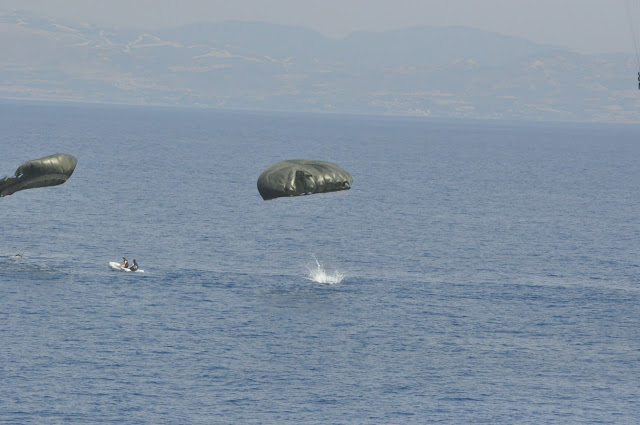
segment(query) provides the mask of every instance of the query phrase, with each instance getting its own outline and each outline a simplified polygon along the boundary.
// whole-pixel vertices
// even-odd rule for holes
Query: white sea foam
[[[318,283],[336,284],[341,282],[345,276],[344,273],[340,272],[336,270],[330,273],[326,272],[323,265],[314,256],[315,264],[308,265],[307,276],[308,279]]]

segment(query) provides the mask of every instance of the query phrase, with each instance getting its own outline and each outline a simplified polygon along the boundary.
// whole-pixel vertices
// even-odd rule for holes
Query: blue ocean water
[[[0,199],[0,422],[14,424],[174,424],[259,424],[304,423],[359,424],[636,423],[640,415],[640,166],[640,127],[627,125],[487,122],[377,117],[290,114],[88,105],[0,104],[0,176],[12,174],[22,162],[57,152],[71,153],[79,159],[74,175],[62,186],[25,191]],[[354,175],[353,190],[263,202],[256,189],[257,175],[272,163],[289,158],[313,158],[335,162]],[[145,274],[111,271],[107,263],[135,257]]]

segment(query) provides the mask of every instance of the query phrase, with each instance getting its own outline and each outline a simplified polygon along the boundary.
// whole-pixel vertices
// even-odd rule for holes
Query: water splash
[[[327,273],[322,265],[314,255],[315,266],[312,264],[308,265],[307,278],[312,281],[319,283],[336,284],[340,283],[343,279],[345,277],[344,273],[338,271],[334,271],[331,273]]]

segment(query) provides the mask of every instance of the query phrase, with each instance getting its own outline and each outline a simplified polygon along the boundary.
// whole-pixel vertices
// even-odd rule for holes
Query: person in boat
[[[121,268],[129,268],[129,265],[127,260],[124,256],[123,259],[123,263],[121,264],[120,265]]]
[[[138,269],[138,265],[136,260],[134,259],[133,258],[133,263],[129,268],[129,270],[133,271],[137,271]]]
[[[640,70],[638,73],[638,88],[640,91]]]

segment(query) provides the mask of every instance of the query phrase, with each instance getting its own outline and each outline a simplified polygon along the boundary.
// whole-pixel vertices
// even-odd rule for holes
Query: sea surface
[[[73,153],[79,160],[73,176],[62,186],[21,191],[0,200],[0,424],[503,424],[638,423],[640,412],[640,125],[533,123],[274,113],[112,106],[5,102],[0,105],[0,176],[10,175],[25,161],[58,152]],[[355,177],[351,191],[263,201],[256,189],[257,176],[270,164],[295,157],[336,162]],[[123,259],[136,259],[144,274],[110,270],[107,263]]]

